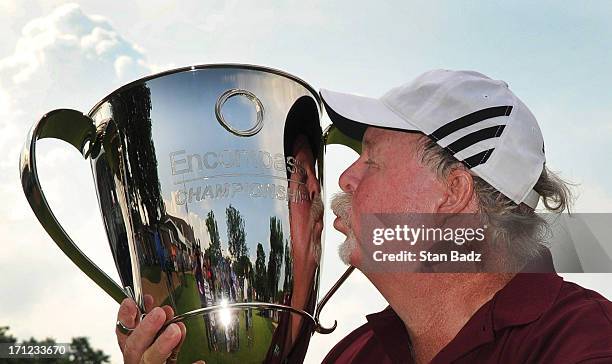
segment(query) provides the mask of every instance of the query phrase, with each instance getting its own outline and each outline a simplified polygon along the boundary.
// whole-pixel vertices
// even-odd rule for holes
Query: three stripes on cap
[[[429,135],[435,140],[438,141],[460,130],[485,120],[502,116],[509,116],[512,110],[512,106],[498,106],[484,109],[474,112],[452,121],[442,126]],[[459,138],[444,148],[454,155],[467,148],[483,140],[500,137],[506,125],[497,125],[475,131]],[[495,148],[491,148],[466,158],[461,161],[470,168],[486,162]]]

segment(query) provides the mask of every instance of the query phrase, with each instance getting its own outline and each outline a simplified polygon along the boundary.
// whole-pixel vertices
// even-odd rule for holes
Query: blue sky
[[[112,331],[117,305],[107,298],[62,255],[39,226],[22,196],[17,171],[17,157],[28,128],[42,113],[58,107],[71,107],[86,111],[110,91],[135,78],[169,68],[195,64],[225,62],[258,64],[279,68],[299,76],[315,87],[377,96],[431,68],[472,69],[506,81],[538,118],[545,139],[548,165],[579,185],[577,209],[586,212],[612,212],[612,172],[610,166],[612,145],[612,26],[608,17],[612,14],[612,2],[444,1],[308,1],[183,1],[180,5],[156,0],[123,2],[80,1],[78,6],[59,0],[1,1],[0,7],[0,120],[0,199],[0,233],[5,241],[0,259],[0,289],[0,325],[8,324],[18,337],[51,335],[65,338],[85,334],[91,336],[94,344],[119,358]],[[40,149],[41,179],[52,205],[70,233],[107,272],[116,277],[101,223],[89,167],[77,154],[57,143],[45,143]],[[322,316],[328,320],[339,319],[339,330],[330,337],[315,335],[307,362],[316,364],[335,341],[363,321],[363,314],[384,307],[384,302],[361,275],[355,275]],[[331,229],[326,231],[322,293],[330,286],[344,267],[336,259],[335,244],[343,238]],[[327,196],[336,191],[337,176],[353,156],[349,151],[329,148],[336,154],[327,159]],[[572,276],[587,286],[602,290],[610,276]],[[55,310],[63,313],[69,303],[71,315],[48,315]]]

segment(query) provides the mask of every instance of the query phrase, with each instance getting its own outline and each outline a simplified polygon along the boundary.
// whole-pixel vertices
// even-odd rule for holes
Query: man
[[[360,157],[340,177],[339,184],[344,193],[333,201],[333,210],[338,216],[333,225],[348,237],[339,250],[343,260],[363,271],[390,304],[388,309],[367,317],[368,322],[338,343],[325,359],[327,363],[612,363],[612,304],[596,293],[563,280],[554,273],[516,273],[529,259],[544,256],[538,240],[547,223],[533,211],[540,200],[547,210],[561,212],[569,206],[570,196],[566,185],[546,168],[542,135],[534,117],[503,81],[496,81],[476,72],[436,70],[423,74],[412,82],[391,90],[379,100],[322,90],[321,95],[331,120],[342,132],[363,141]],[[363,217],[379,213],[481,214],[503,255],[496,256],[491,265],[499,269],[476,273],[413,273],[419,269],[399,270],[371,269],[371,258],[365,254],[372,242],[365,239],[368,234]],[[128,339],[133,342],[126,350],[137,353],[129,357],[138,359],[143,355],[163,359],[181,339],[179,327],[170,327],[151,345],[154,334],[161,326],[165,317],[160,311],[157,318],[145,318]],[[133,324],[136,313],[134,302],[123,302],[118,318]]]

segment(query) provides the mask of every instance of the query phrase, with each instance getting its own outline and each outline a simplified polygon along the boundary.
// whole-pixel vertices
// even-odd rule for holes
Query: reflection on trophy
[[[190,363],[202,359],[209,363],[261,363],[302,362],[313,331],[329,333],[336,327],[322,328],[317,319],[320,309],[350,272],[346,273],[316,308],[323,225],[323,138],[319,118],[321,110],[318,95],[308,84],[289,74],[263,67],[235,65],[209,65],[178,69],[138,80],[120,88],[95,105],[87,115],[74,110],[60,109],[48,113],[33,127],[21,156],[22,183],[28,200],[41,223],[57,244],[79,267],[118,302],[127,296],[133,297],[144,313],[144,295],[152,295],[155,306],[171,305],[177,315],[171,322],[183,321],[187,328],[187,335],[178,355],[178,363]],[[122,285],[117,285],[81,252],[60,226],[46,202],[37,177],[35,155],[36,140],[45,138],[61,139],[76,147],[91,163],[106,232]]]

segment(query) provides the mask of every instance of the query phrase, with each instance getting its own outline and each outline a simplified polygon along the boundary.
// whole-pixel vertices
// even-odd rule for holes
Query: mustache
[[[333,195],[331,202],[331,208],[335,215],[336,215],[342,219],[344,223],[350,227],[351,215],[352,195],[348,193],[344,192],[340,192]]]

